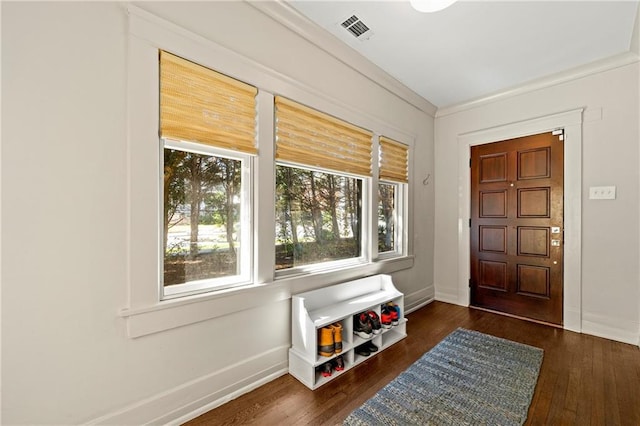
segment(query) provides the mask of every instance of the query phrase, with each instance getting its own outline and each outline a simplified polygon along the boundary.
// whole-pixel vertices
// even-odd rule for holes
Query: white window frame
[[[164,287],[162,278],[159,284],[160,300],[163,300],[195,294],[251,284],[253,267],[252,256],[253,250],[252,199],[251,183],[252,179],[252,156],[244,153],[222,149],[203,144],[160,138],[160,164],[164,164],[164,149],[171,149],[205,155],[226,158],[242,162],[240,201],[241,206],[240,229],[241,227],[238,258],[240,262],[240,273],[236,275],[212,279],[198,280]],[[162,277],[164,273],[163,263],[164,261],[163,244],[160,242],[159,261],[160,270],[158,275]],[[159,177],[160,201],[164,200],[162,191],[164,178],[163,169]],[[158,222],[162,225],[164,208],[161,204],[159,210],[160,218]],[[161,225],[159,234],[162,239],[164,230]]]
[[[376,185],[384,184],[395,187],[394,194],[394,202],[395,212],[394,219],[395,223],[394,230],[394,246],[393,250],[382,252],[377,252],[377,259],[382,260],[402,256],[406,253],[405,236],[404,230],[406,225],[406,214],[407,184],[398,182],[379,180]],[[376,199],[375,211],[376,237],[376,251],[377,249],[377,222],[378,200]]]
[[[369,249],[372,239],[370,233],[366,231],[370,229],[369,222],[370,215],[365,206],[371,206],[370,187],[372,186],[370,177],[363,176],[326,169],[312,167],[308,166],[276,161],[275,166],[293,167],[323,173],[327,173],[351,178],[360,179],[362,182],[362,196],[361,203],[363,207],[361,221],[361,227],[360,256],[356,257],[300,266],[275,271],[275,278],[279,279],[298,275],[319,273],[333,270],[337,270],[366,264],[371,261],[371,252]],[[275,267],[275,256],[274,258],[274,269]],[[275,238],[274,240],[274,249],[275,247]]]

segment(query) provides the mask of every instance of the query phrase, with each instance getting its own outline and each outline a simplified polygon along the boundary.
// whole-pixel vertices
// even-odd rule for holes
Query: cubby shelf
[[[361,312],[373,311],[380,315],[381,305],[391,302],[399,306],[401,314],[404,315],[404,295],[395,288],[389,275],[377,275],[351,281],[292,296],[292,347],[289,352],[289,373],[311,389],[315,389],[338,377],[343,373],[406,337],[406,318],[400,318],[397,325],[387,329],[383,328],[381,333],[366,340],[353,334],[353,316]],[[318,355],[318,329],[338,322],[342,323],[342,352],[329,357]],[[318,370],[325,363],[331,361],[339,355],[343,357],[345,367],[344,371],[334,371],[330,377],[323,377]],[[354,348],[370,340],[380,349],[367,357],[356,354]]]

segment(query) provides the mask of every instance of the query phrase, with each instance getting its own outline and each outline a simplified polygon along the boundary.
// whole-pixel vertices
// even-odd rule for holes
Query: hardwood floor
[[[314,391],[310,390],[288,374],[205,414],[187,423],[187,425],[331,425],[340,424],[346,416],[379,390],[457,327],[471,329],[544,349],[544,358],[539,378],[530,408],[526,425],[640,425],[640,349],[636,346],[616,342],[491,313],[438,302],[434,302],[408,315],[407,338],[345,373],[335,380]]]

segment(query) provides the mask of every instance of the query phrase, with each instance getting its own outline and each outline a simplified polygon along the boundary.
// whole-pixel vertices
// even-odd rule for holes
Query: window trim
[[[213,279],[196,280],[167,287],[163,285],[163,279],[159,283],[159,297],[161,301],[196,294],[249,285],[253,282],[253,223],[251,219],[253,210],[252,200],[253,168],[252,155],[245,153],[193,142],[175,140],[167,138],[160,138],[159,151],[160,155],[159,164],[164,164],[164,149],[172,149],[204,155],[223,157],[242,162],[241,191],[241,211],[240,226],[244,229],[241,233],[239,254],[241,265],[241,274]],[[160,226],[163,222],[163,187],[164,171],[161,167],[158,183],[160,192],[159,197],[160,205],[158,210]],[[160,240],[158,256],[159,278],[164,275],[164,257],[162,251],[163,244]],[[162,225],[158,232],[162,240],[164,230]]]

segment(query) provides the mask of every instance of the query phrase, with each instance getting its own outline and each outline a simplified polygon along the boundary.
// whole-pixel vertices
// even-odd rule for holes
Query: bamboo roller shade
[[[388,138],[383,136],[379,137],[380,155],[379,179],[383,180],[388,180],[408,183],[408,146]]]
[[[164,51],[160,51],[160,137],[201,143],[213,146],[256,155],[256,88]]]
[[[366,176],[371,176],[372,146],[372,133],[341,120],[292,101],[276,95],[275,99],[276,113],[276,158],[280,160],[342,172]]]

